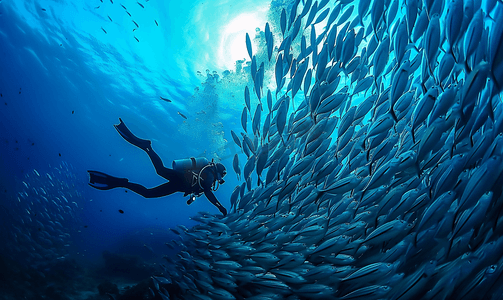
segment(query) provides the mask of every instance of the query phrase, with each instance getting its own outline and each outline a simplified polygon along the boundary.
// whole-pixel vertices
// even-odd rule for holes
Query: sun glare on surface
[[[226,25],[222,28],[220,44],[218,55],[218,65],[223,68],[227,69],[234,70],[235,61],[245,59],[250,60],[246,47],[245,40],[246,33],[248,33],[252,41],[252,49],[256,48],[253,41],[257,27],[263,27],[266,22],[266,17],[265,17],[268,7],[264,7],[256,10],[252,13],[248,12],[240,14],[233,19]]]

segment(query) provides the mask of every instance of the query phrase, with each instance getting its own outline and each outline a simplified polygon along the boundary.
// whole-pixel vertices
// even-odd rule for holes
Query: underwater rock
[[[57,300],[71,300],[71,298],[70,298],[53,286],[50,286],[45,289],[45,297],[46,299]]]
[[[119,290],[116,284],[114,284],[107,280],[107,281],[101,283],[97,286],[100,295],[106,295],[107,293],[112,294],[119,295]]]
[[[112,253],[108,251],[104,251],[102,254],[104,261],[104,266],[102,270],[105,274],[112,276],[116,276],[132,280],[141,280],[145,279],[149,277],[156,272],[156,268],[148,264],[144,263],[142,259],[138,256],[126,255],[122,254]]]
[[[123,294],[118,297],[117,296],[117,300],[146,300],[157,299],[151,293],[153,286],[151,288],[151,285],[150,280],[147,279],[140,282],[134,286],[126,290]]]

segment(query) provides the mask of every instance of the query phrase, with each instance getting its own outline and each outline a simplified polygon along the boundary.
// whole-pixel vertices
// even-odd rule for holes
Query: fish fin
[[[398,124],[398,120],[395,112],[393,107],[394,106],[390,107],[390,114],[394,120],[396,125],[397,122]],[[395,127],[395,131],[396,133],[396,129]]]

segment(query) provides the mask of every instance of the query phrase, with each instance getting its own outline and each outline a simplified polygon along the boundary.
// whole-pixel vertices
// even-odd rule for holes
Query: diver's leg
[[[168,182],[153,188],[149,189],[139,184],[128,182],[124,187],[146,198],[154,198],[166,196],[174,193],[179,191],[179,186],[174,182]]]
[[[138,138],[129,130],[123,121],[119,117],[120,124],[114,126],[118,132],[125,140],[134,145],[145,151],[149,156],[153,164],[157,174],[168,180],[172,179],[178,175],[177,172],[164,166],[161,159],[154,151],[151,146],[151,141]]]
[[[158,154],[153,150],[151,146],[149,146],[145,149],[144,149],[150,158],[153,165],[155,169],[157,174],[167,180],[174,180],[179,179],[180,173],[172,169],[168,168],[164,166],[162,161]]]
[[[125,140],[146,152],[150,158],[158,175],[161,176],[167,180],[171,180],[179,176],[178,172],[174,170],[165,167],[161,159],[153,149],[150,140],[145,140],[141,139],[134,135],[124,123],[121,118],[119,118],[120,124],[118,125],[114,125],[119,133]]]

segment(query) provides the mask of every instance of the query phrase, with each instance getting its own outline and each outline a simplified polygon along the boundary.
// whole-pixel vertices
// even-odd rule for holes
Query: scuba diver
[[[120,187],[128,189],[146,198],[153,198],[166,196],[178,192],[184,192],[184,196],[191,195],[186,205],[190,205],[196,198],[204,194],[209,201],[218,208],[221,213],[226,217],[227,211],[216,198],[213,192],[217,190],[219,185],[224,183],[223,177],[226,175],[226,169],[224,165],[220,163],[210,162],[205,158],[193,158],[173,161],[173,170],[164,166],[159,156],[153,150],[151,146],[151,141],[138,138],[127,128],[123,121],[119,117],[120,125],[113,125],[119,133],[125,140],[143,150],[147,153],[153,164],[158,175],[168,180],[168,182],[153,188],[149,189],[139,184],[133,183],[126,178],[120,178],[111,176],[101,172],[88,170],[90,177],[90,181],[89,185],[97,189],[103,190],[107,190]]]

